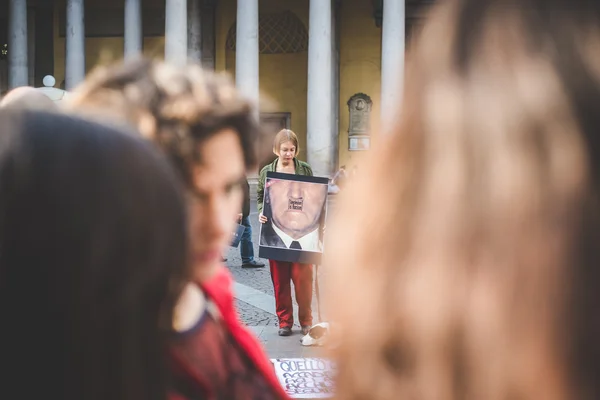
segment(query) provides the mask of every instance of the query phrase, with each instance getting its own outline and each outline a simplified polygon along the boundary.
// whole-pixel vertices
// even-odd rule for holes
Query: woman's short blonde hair
[[[287,142],[292,142],[295,147],[295,158],[299,153],[299,144],[297,135],[291,130],[287,129],[283,129],[277,133],[274,139],[273,146],[273,151],[278,157],[281,145]]]

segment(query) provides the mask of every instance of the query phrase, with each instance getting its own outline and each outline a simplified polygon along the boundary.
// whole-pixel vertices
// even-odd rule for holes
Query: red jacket
[[[279,382],[275,374],[273,366],[256,337],[239,321],[237,312],[235,308],[232,290],[232,279],[229,271],[225,268],[221,268],[221,270],[209,281],[202,284],[201,286],[204,292],[218,308],[223,321],[231,336],[264,378],[265,382],[273,389],[273,392],[278,394],[280,399],[285,400],[290,399]],[[174,357],[175,368],[188,375],[192,384],[205,390],[209,389],[201,377],[196,376],[185,364],[181,359]],[[177,395],[171,395],[168,400],[186,400]]]

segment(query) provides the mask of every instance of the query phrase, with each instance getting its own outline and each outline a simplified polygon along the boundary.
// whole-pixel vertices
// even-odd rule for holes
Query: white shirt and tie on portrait
[[[274,231],[281,239],[285,245],[287,249],[304,250],[309,251],[322,252],[322,245],[320,241],[318,228],[299,239],[294,239],[288,235],[280,229],[274,224],[272,226]],[[299,249],[296,245],[292,247],[294,242],[299,243],[300,247]]]

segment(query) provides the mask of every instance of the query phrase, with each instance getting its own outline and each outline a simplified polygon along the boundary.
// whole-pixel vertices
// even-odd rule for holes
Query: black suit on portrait
[[[263,224],[260,237],[260,245],[263,246],[277,247],[280,248],[287,249],[286,245],[273,228],[271,220],[270,220]]]
[[[259,257],[268,259],[287,262],[307,264],[319,264],[322,253],[313,251],[289,249],[273,228],[271,221],[262,224],[260,238]]]

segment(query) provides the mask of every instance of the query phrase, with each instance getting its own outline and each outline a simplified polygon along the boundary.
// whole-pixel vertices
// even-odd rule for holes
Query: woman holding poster
[[[291,293],[291,280],[294,284],[296,297],[298,303],[300,323],[304,336],[312,325],[312,312],[311,308],[312,296],[313,265],[309,264],[296,263],[273,260],[269,260],[270,271],[274,288],[277,315],[279,322],[279,336],[288,336],[292,335],[293,317],[293,307]],[[263,214],[263,206],[265,195],[265,185],[267,172],[274,172],[309,176],[313,175],[311,167],[306,163],[297,159],[299,149],[297,136],[292,130],[284,129],[275,136],[273,150],[277,157],[272,163],[265,166],[260,172],[257,193],[257,199],[259,215],[259,221],[263,224],[269,220]]]

